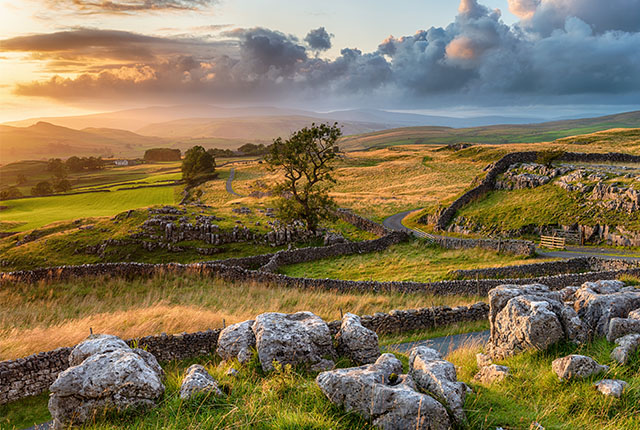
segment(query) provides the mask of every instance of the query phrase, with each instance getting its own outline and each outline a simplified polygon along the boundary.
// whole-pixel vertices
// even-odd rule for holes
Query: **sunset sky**
[[[374,0],[330,0],[323,2],[297,0],[0,0],[0,122],[36,116],[77,114],[149,105],[165,105],[197,102],[218,105],[276,105],[322,110],[364,107],[448,113],[513,113],[514,106],[523,112],[568,116],[639,109],[640,102],[640,0],[461,0],[401,0],[394,2]]]

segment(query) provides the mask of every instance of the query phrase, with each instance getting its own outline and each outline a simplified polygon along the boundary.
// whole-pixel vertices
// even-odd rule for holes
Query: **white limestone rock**
[[[611,396],[616,398],[620,398],[624,390],[628,385],[628,383],[622,380],[603,379],[595,383],[594,386],[599,392],[606,396]]]
[[[236,359],[241,363],[245,363],[251,360],[252,350],[256,345],[256,339],[252,327],[255,321],[250,320],[230,325],[221,331],[218,339],[217,354],[224,360],[229,360]]]
[[[552,369],[561,380],[582,379],[602,372],[606,372],[609,370],[609,366],[598,364],[593,358],[581,355],[573,354],[568,356],[557,359],[552,362]]]
[[[363,326],[360,317],[351,313],[346,313],[343,317],[341,327],[336,336],[338,344],[338,352],[348,357],[358,365],[374,363],[380,355],[380,351],[377,334],[373,331]]]
[[[187,369],[186,374],[181,385],[180,392],[180,398],[184,400],[192,397],[197,394],[205,393],[209,393],[215,396],[223,396],[222,392],[219,388],[217,382],[202,365],[194,364]]]

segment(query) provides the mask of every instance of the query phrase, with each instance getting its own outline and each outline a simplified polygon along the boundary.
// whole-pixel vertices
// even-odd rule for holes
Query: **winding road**
[[[567,247],[567,250],[559,250],[553,251],[536,248],[536,253],[540,256],[548,258],[556,258],[567,259],[579,257],[593,257],[633,261],[640,261],[640,257],[629,255],[624,255],[630,253],[624,251],[605,248],[585,247]],[[404,218],[416,210],[411,210],[398,213],[390,216],[383,221],[383,225],[388,229],[395,231],[402,231],[421,238],[425,238],[446,237],[444,236],[434,236],[418,230],[415,230],[405,226],[402,222]]]
[[[231,167],[229,171],[229,176],[226,182],[226,191],[231,194],[240,197],[244,197],[233,190],[232,182],[234,178],[235,174],[235,168]]]

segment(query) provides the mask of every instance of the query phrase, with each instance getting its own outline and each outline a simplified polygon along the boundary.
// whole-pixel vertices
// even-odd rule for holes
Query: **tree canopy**
[[[182,171],[183,179],[188,182],[192,182],[212,176],[215,170],[215,158],[201,146],[194,146],[187,151],[183,160],[181,169]]]
[[[336,204],[329,196],[328,191],[331,185],[335,183],[332,173],[335,168],[335,162],[340,153],[337,143],[342,134],[341,128],[336,124],[314,124],[310,127],[306,127],[294,133],[286,140],[279,138],[275,140],[266,159],[271,170],[284,172],[284,181],[276,185],[276,192],[280,197],[277,201],[278,217],[286,222],[302,221],[309,230],[316,231],[321,220],[331,218]]]

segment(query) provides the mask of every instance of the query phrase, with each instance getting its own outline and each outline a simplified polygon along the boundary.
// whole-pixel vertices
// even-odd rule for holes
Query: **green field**
[[[168,187],[145,188],[130,190],[44,197],[22,199],[3,201],[2,205],[8,207],[0,212],[0,222],[6,222],[14,224],[4,231],[23,231],[38,228],[51,223],[79,218],[111,216],[127,210],[155,205],[173,204],[177,202],[179,187]]]
[[[461,269],[470,269],[532,263],[543,261],[535,258],[528,259],[479,249],[453,250],[437,247],[420,240],[415,240],[410,242],[395,245],[382,252],[344,256],[281,267],[280,272],[290,276],[352,280],[397,281],[406,281],[427,282],[451,279],[450,271]]]

